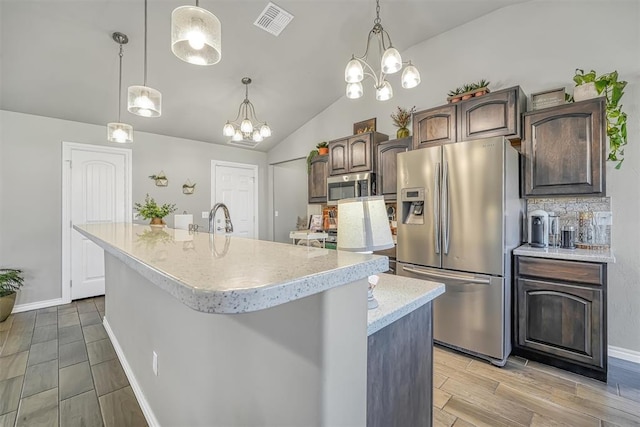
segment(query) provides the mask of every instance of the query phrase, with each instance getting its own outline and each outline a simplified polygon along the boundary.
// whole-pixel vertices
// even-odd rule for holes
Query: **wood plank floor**
[[[16,314],[0,324],[0,427],[27,426],[146,426],[145,419],[101,322],[104,312],[104,298],[92,298],[61,306]],[[608,384],[512,356],[504,368],[497,368],[483,361],[437,346],[434,352],[434,426],[588,426],[607,427],[640,426],[640,365],[610,358]]]

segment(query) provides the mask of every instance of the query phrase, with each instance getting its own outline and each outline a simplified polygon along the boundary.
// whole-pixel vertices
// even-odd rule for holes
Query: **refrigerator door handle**
[[[443,204],[443,218],[445,222],[443,226],[444,248],[444,254],[448,254],[449,250],[450,234],[450,215],[449,192],[449,184],[448,167],[448,163],[446,160],[444,163],[442,192]]]
[[[476,284],[491,285],[491,278],[478,278],[473,276],[463,275],[450,274],[442,272],[437,273],[429,271],[429,272],[405,266],[402,266],[402,270],[432,279],[439,280],[447,280],[449,281],[454,280],[472,284]]]
[[[434,232],[435,252],[436,254],[440,254],[440,195],[440,161],[436,165],[436,172],[434,175],[433,207],[433,213],[435,233]]]

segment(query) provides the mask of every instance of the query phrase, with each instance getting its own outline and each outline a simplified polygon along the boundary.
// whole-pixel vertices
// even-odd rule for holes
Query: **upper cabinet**
[[[510,139],[521,139],[521,124],[520,117],[526,107],[526,98],[520,87],[512,87],[462,101],[418,112],[413,115],[413,148],[422,148],[426,146],[498,136],[504,136]]]
[[[315,203],[327,203],[327,187],[328,163],[329,155],[318,156],[320,155],[314,157],[311,161],[308,179],[308,203],[312,204]]]
[[[606,141],[605,102],[602,97],[589,100],[549,108],[529,113],[524,116],[524,137],[522,145],[522,152],[524,156],[524,189],[526,197],[584,194],[605,195],[605,149]]]
[[[385,200],[396,200],[397,192],[397,154],[411,150],[412,144],[412,137],[407,138],[392,140],[380,143],[377,147],[377,163],[376,172],[377,194],[384,196]]]
[[[413,116],[413,148],[422,148],[426,146],[438,143],[447,143],[457,141],[456,116],[456,104],[450,104],[448,105],[417,112]]]
[[[380,142],[388,140],[388,136],[377,132],[370,132],[336,140],[329,142],[329,175],[336,175],[361,172],[371,172],[375,169],[374,158],[374,147]]]
[[[501,136],[520,138],[521,132],[520,115],[525,109],[526,98],[519,87],[514,87],[470,99],[459,103],[458,108],[459,140],[464,141],[488,137]]]

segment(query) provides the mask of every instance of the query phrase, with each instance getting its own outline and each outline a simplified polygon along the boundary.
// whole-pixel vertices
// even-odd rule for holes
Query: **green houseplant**
[[[414,105],[411,109],[406,109],[398,106],[396,112],[391,114],[390,116],[393,122],[394,126],[398,127],[396,137],[399,139],[407,137],[410,135],[410,132],[407,126],[408,126],[411,120],[412,114],[415,112],[416,108]]]
[[[598,76],[594,70],[585,74],[584,70],[580,69],[576,69],[573,79],[577,87],[588,85],[593,85],[597,94],[606,96],[606,102],[607,135],[609,139],[609,149],[608,160],[618,162],[615,168],[619,170],[624,159],[624,147],[627,143],[627,114],[622,111],[621,99],[624,93],[624,89],[627,85],[627,81],[618,80],[618,72],[615,71]],[[576,93],[574,89],[574,98],[576,97]]]
[[[308,174],[310,174],[311,168],[311,163],[312,161],[319,153],[318,149],[312,149],[306,159],[307,163],[307,170]]]
[[[145,219],[151,220],[150,225],[164,226],[165,224],[163,218],[176,210],[175,204],[164,204],[159,206],[154,199],[147,193],[143,204],[136,202],[133,207],[138,211],[139,216]]]
[[[22,276],[22,271],[18,269],[13,269],[7,268],[5,269],[0,269],[0,322],[4,322],[8,318],[12,311],[15,304],[16,296],[16,292],[24,285],[24,279]]]
[[[318,150],[318,154],[320,155],[324,155],[328,154],[328,142],[324,141],[322,142],[321,142],[316,145],[316,149]]]

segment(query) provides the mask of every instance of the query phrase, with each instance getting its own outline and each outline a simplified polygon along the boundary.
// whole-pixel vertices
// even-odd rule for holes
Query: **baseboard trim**
[[[608,346],[608,356],[624,360],[631,362],[640,364],[640,352],[613,346]]]
[[[11,313],[18,313],[33,310],[51,307],[60,305],[64,304],[64,301],[61,297],[56,299],[48,300],[30,303],[15,305]]]
[[[160,425],[154,414],[143,393],[134,375],[132,370],[125,357],[122,349],[110,326],[106,317],[104,316],[103,325],[111,341],[134,393],[139,403],[144,416],[150,427],[160,427]]]

